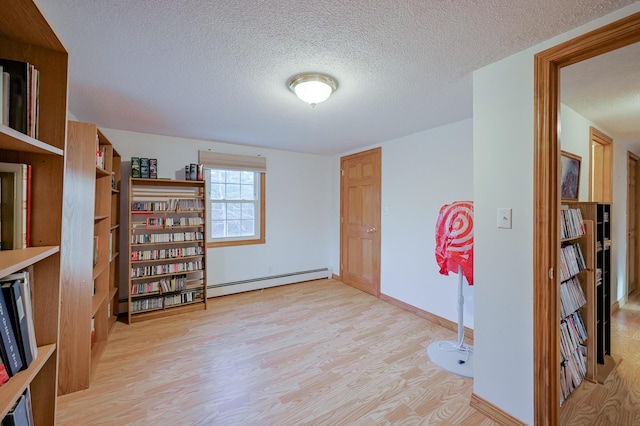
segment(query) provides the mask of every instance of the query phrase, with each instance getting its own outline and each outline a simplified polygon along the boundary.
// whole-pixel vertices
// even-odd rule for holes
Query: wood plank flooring
[[[602,385],[585,382],[569,397],[561,409],[561,424],[569,426],[573,425],[580,426],[589,425],[636,426],[640,425],[640,291],[636,291],[629,301],[612,316],[612,346],[611,351],[614,358],[620,361]]]
[[[469,405],[473,381],[443,371],[429,360],[425,348],[434,340],[456,340],[455,333],[336,281],[321,280],[212,299],[208,310],[128,325],[117,323],[89,389],[58,398],[58,425],[427,425],[438,424],[461,425],[495,425]]]
[[[472,381],[448,373],[435,366],[426,355],[426,347],[434,340],[455,340],[455,333],[336,281],[326,279],[212,299],[208,310],[129,325],[118,323],[96,372],[90,389],[58,398],[58,425],[433,425],[492,425],[496,424],[469,406]],[[640,292],[616,313],[612,329],[612,352],[622,360],[604,384],[584,383],[566,402],[561,410],[561,425],[640,425]]]

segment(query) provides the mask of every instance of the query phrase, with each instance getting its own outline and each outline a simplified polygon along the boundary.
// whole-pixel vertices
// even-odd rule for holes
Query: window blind
[[[255,172],[266,173],[266,157],[223,153],[208,151],[199,151],[198,156],[198,162],[208,168],[231,170],[253,171]]]

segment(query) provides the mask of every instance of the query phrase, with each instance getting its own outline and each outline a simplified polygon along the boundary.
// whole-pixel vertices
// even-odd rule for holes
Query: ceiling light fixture
[[[304,73],[293,76],[288,83],[290,89],[303,101],[309,103],[312,107],[321,102],[327,100],[332,93],[337,89],[337,81],[333,78],[327,75],[316,73]]]

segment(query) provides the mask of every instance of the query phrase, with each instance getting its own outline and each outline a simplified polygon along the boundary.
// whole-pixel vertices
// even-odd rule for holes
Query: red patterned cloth
[[[439,216],[436,225],[436,243],[435,254],[437,263],[440,268],[440,273],[448,276],[450,272],[458,273],[458,266],[461,266],[463,275],[467,280],[469,285],[473,285],[473,202],[469,201],[457,201],[450,204],[444,205],[440,210]]]

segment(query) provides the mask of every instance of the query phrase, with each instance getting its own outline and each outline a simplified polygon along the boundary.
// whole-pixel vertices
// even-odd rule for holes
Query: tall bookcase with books
[[[58,344],[61,268],[61,249],[66,249],[62,239],[64,164],[66,132],[67,67],[69,55],[36,6],[31,0],[2,1],[0,17],[0,58],[28,63],[39,71],[39,82],[36,126],[37,138],[0,124],[0,157],[3,162],[28,164],[32,166],[29,238],[27,249],[0,250],[0,278],[30,268],[32,299],[32,308],[37,354],[27,369],[20,371],[0,387],[0,419],[4,417],[29,387],[31,397],[33,418],[36,425],[54,425],[57,393]]]
[[[107,139],[94,124],[69,121],[68,126],[66,173],[63,226],[70,231],[65,236],[66,249],[63,254],[62,300],[60,344],[58,393],[62,395],[87,388],[106,344],[108,335],[116,317],[118,284],[117,267],[117,252],[113,253],[110,247],[117,247],[118,209],[112,205],[119,202],[120,158]]]
[[[206,227],[204,204],[204,181],[192,181],[157,179],[130,178],[129,197],[129,273],[128,322],[133,322],[207,308],[206,290],[206,247],[204,238]]]
[[[559,280],[560,320],[560,367],[561,403],[585,380],[594,381],[595,368],[594,361],[594,340],[593,336],[594,324],[593,306],[594,278],[594,254],[593,221],[583,220],[580,209],[562,209],[560,217],[561,242]]]
[[[595,247],[595,289],[596,319],[595,323],[596,337],[596,380],[602,384],[616,364],[611,352],[611,284],[613,279],[611,269],[611,204],[596,202],[569,203],[570,208],[579,208],[584,218],[594,221]]]

